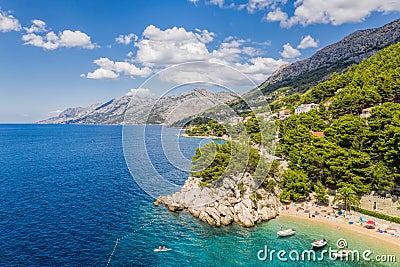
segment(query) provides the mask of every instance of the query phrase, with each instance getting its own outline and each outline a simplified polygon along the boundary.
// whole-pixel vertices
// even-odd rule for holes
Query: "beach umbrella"
[[[366,222],[367,224],[372,225],[376,225],[376,223],[377,222],[370,220]]]
[[[361,217],[358,219],[362,222],[367,222],[365,221],[367,220],[362,217]]]

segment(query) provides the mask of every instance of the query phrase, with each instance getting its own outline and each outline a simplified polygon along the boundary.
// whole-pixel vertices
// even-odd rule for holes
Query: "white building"
[[[299,114],[308,112],[313,109],[318,109],[320,105],[312,103],[310,104],[303,104],[299,106],[295,109],[295,114],[299,115]]]

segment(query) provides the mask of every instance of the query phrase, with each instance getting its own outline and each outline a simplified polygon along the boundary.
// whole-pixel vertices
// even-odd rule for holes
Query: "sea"
[[[369,261],[335,261],[326,256],[323,260],[307,261],[297,257],[302,251],[311,249],[311,242],[317,239],[327,238],[331,241],[327,247],[336,248],[336,240],[344,238],[350,248],[361,251],[370,250],[373,255],[395,255],[400,262],[400,252],[388,245],[368,237],[304,220],[295,220],[285,217],[274,219],[251,228],[244,228],[235,224],[225,227],[215,227],[203,223],[186,212],[172,213],[162,206],[153,206],[154,199],[136,178],[154,175],[154,171],[178,187],[183,184],[190,173],[176,162],[185,158],[182,166],[186,166],[198,147],[213,141],[196,138],[179,138],[180,155],[176,159],[173,152],[166,156],[163,150],[178,137],[179,130],[155,126],[146,126],[146,154],[142,150],[130,158],[131,165],[147,156],[152,161],[153,171],[142,167],[140,172],[126,164],[126,148],[123,141],[123,127],[129,127],[129,133],[133,136],[142,136],[144,126],[76,125],[38,125],[2,124],[0,128],[0,266],[241,266],[399,266],[399,263],[381,263]],[[293,228],[297,231],[296,235],[286,238],[278,238],[276,232],[283,228]],[[153,252],[162,244],[173,250],[162,252]],[[280,249],[286,253],[278,260],[277,253]],[[277,252],[270,257],[272,249]],[[131,142],[142,142],[139,138]]]

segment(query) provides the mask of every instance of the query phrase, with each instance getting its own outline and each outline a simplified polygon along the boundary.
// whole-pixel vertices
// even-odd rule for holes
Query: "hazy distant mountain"
[[[38,122],[44,124],[122,124],[124,121],[124,115],[126,114],[125,123],[136,124],[142,124],[146,123],[171,125],[175,122],[204,111],[217,105],[237,98],[238,96],[232,93],[226,92],[214,92],[207,90],[198,88],[191,91],[176,95],[162,97],[158,99],[134,96],[134,97],[125,96],[120,98],[116,98],[101,104],[95,104],[85,108],[80,107],[74,108],[68,108],[56,117]]]

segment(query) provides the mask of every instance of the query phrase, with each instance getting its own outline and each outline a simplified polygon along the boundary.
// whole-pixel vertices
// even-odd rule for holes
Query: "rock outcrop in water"
[[[192,215],[209,224],[218,226],[223,225],[228,225],[234,222],[246,227],[251,227],[258,223],[271,219],[277,216],[281,204],[278,198],[273,193],[269,192],[262,188],[255,189],[255,181],[249,173],[239,176],[231,176],[222,178],[213,185],[203,186],[199,186],[201,178],[189,177],[183,186],[180,191],[168,196],[162,196],[158,198],[155,204],[162,202],[171,211],[175,211],[188,210]]]

